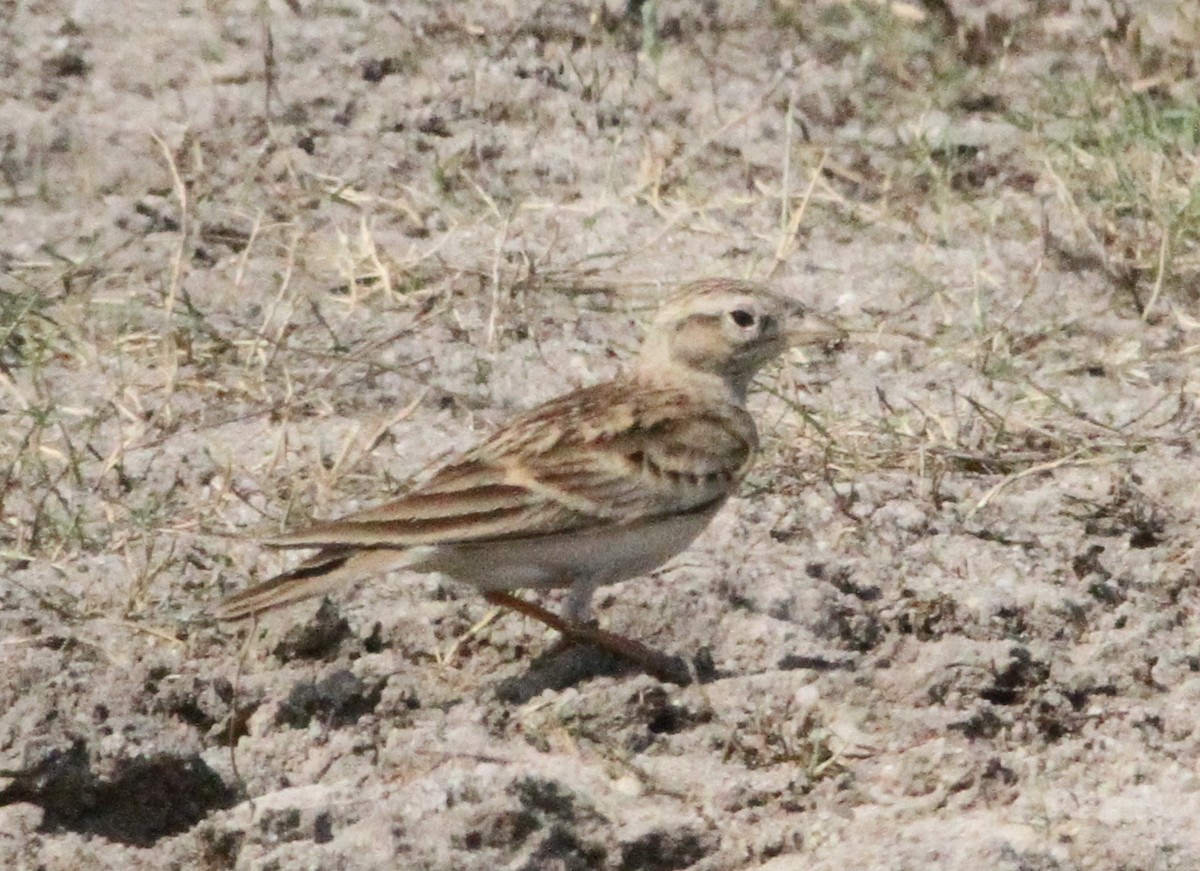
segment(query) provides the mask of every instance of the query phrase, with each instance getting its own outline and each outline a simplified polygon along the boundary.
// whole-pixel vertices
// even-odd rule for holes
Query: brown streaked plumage
[[[520,416],[437,472],[429,481],[394,502],[267,540],[268,545],[284,548],[319,548],[316,554],[289,571],[223,601],[217,612],[224,620],[245,617],[395,568],[440,572],[494,593],[521,588],[570,587],[565,626],[581,622],[596,587],[649,572],[690,544],[735,489],[753,460],[757,445],[756,427],[744,407],[747,386],[758,369],[792,344],[830,341],[838,331],[804,313],[797,303],[753,283],[711,279],[688,285],[666,299],[651,327],[635,365],[618,379],[564,395]]]

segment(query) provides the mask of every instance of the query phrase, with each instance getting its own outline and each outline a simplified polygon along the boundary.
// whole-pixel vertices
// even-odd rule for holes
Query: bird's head
[[[737,400],[744,400],[748,384],[760,368],[790,347],[805,344],[816,345],[833,343],[843,338],[845,332],[808,311],[801,303],[756,283],[729,279],[709,279],[688,284],[669,296],[662,305],[648,333],[635,370],[638,376],[654,380],[691,373],[723,380]]]

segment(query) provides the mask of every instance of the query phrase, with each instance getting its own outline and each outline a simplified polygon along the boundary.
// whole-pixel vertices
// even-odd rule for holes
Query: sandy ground
[[[1196,548],[1197,108],[1200,19],[1188,3],[985,3],[789,2],[609,4],[32,0],[0,6],[0,866],[17,869],[931,869],[1191,869],[1199,867],[1200,617]],[[376,502],[520,408],[616,372],[662,291],[708,274],[766,278],[843,321],[852,337],[838,354],[795,355],[766,373],[753,400],[765,451],[745,488],[690,551],[651,577],[605,590],[597,603],[602,623],[693,661],[702,681],[682,688],[626,671],[586,651],[555,651],[552,634],[442,580],[399,575],[244,626],[217,625],[209,610],[223,595],[286,564],[253,536]]]

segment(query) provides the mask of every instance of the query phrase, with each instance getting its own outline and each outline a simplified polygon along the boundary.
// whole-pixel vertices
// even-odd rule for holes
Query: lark
[[[755,457],[759,438],[745,401],[755,373],[792,345],[836,342],[841,332],[791,299],[753,282],[714,278],[688,284],[665,299],[631,368],[613,380],[565,394],[521,415],[400,498],[374,508],[284,534],[263,542],[277,548],[316,548],[316,553],[286,572],[226,599],[217,609],[220,619],[241,619],[396,569],[441,573],[480,589],[489,601],[515,609],[552,626],[570,640],[598,645],[661,675],[676,674],[657,653],[632,640],[590,624],[590,601],[598,587],[645,575],[688,547],[737,489]],[[565,613],[561,616],[513,594],[512,590],[566,588]]]

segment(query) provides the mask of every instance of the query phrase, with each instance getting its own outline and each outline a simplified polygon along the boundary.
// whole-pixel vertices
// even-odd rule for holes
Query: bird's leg
[[[591,602],[598,585],[586,579],[575,579],[569,586],[567,595],[563,610],[564,616],[569,623],[578,624],[590,624],[594,622],[591,616]]]
[[[636,641],[587,623],[568,620],[536,604],[504,591],[486,591],[484,595],[486,600],[495,605],[509,608],[545,624],[572,641],[592,645],[633,663],[660,680],[687,686],[692,678],[676,659],[654,650]]]

